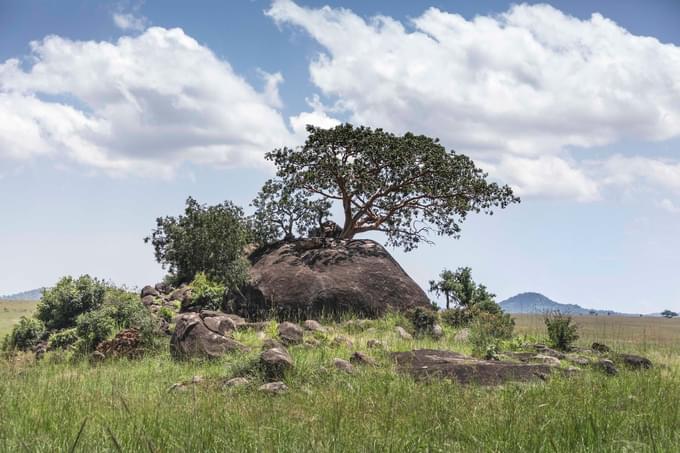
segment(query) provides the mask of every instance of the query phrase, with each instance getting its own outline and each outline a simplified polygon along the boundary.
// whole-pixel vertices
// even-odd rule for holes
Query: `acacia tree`
[[[256,208],[254,215],[251,218],[251,228],[259,240],[265,244],[280,239],[291,239],[295,237],[295,233],[302,235],[306,234],[313,228],[320,227],[328,216],[331,202],[324,199],[316,199],[301,190],[294,190],[284,184],[281,180],[271,179],[266,182],[256,198],[250,205]]]
[[[662,312],[661,311],[661,315],[669,319],[673,318],[678,316],[678,313],[667,309]]]
[[[510,187],[488,182],[485,173],[467,156],[446,150],[436,139],[410,133],[399,136],[377,129],[342,124],[329,130],[307,125],[308,137],[304,145],[298,149],[283,148],[267,153],[266,158],[276,164],[283,185],[289,190],[302,190],[326,200],[340,202],[344,216],[341,238],[350,239],[358,234],[370,231],[380,231],[386,234],[388,245],[401,246],[407,251],[414,249],[422,242],[429,242],[428,233],[458,237],[460,232],[460,224],[470,212],[492,213],[492,207],[505,208],[508,204],[518,202]]]
[[[476,306],[487,311],[496,311],[496,305],[494,301],[495,295],[489,292],[485,285],[481,284],[476,284],[472,278],[470,267],[460,267],[455,272],[445,269],[439,274],[439,280],[432,280],[429,282],[430,286],[430,292],[434,293],[438,296],[444,294],[446,301],[446,308],[450,309],[450,302],[452,301],[458,306],[463,308]]]

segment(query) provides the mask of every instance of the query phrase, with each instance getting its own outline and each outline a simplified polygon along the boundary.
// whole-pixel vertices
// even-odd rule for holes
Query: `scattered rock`
[[[153,286],[147,285],[141,291],[141,297],[142,299],[148,296],[157,297],[161,296],[160,295],[159,291]]]
[[[334,358],[333,360],[333,364],[336,369],[352,374],[354,372],[354,368],[352,364],[350,362],[343,359],[338,358]]]
[[[600,359],[594,364],[595,368],[600,370],[609,375],[616,375],[618,372],[618,370],[612,361],[608,359]]]
[[[540,362],[546,365],[553,366],[560,366],[561,364],[560,360],[558,358],[548,355],[540,354],[536,354],[538,355],[533,356],[532,360]]]
[[[192,377],[191,382],[193,384],[198,384],[203,382],[204,380],[204,378],[203,377],[199,375],[196,375]]]
[[[138,358],[143,354],[143,350],[141,333],[136,328],[132,328],[123,330],[116,334],[113,339],[101,342],[96,348],[96,351],[105,357],[125,357],[131,359]]]
[[[375,360],[366,354],[357,350],[350,358],[350,363],[360,365],[366,365],[375,366],[376,364]]]
[[[141,301],[143,302],[141,303],[147,307],[150,307],[158,304],[157,298],[151,295],[146,295],[148,296],[143,297]]]
[[[223,336],[228,336],[237,329],[236,325],[231,318],[222,314],[213,315],[213,312],[201,312],[200,316],[207,328],[214,332]]]
[[[367,342],[367,347],[370,348],[384,348],[385,345],[384,344],[381,340],[373,339],[369,339]]]
[[[563,353],[558,351],[548,347],[548,346],[541,344],[536,344],[532,346],[536,351],[536,352],[540,354],[549,356],[554,357],[561,360],[567,356]]]
[[[400,338],[406,340],[412,340],[413,336],[400,326],[396,326],[398,327],[395,327],[395,331]]]
[[[392,354],[396,361],[399,370],[410,374],[417,379],[438,378],[446,378],[451,379],[461,384],[476,383],[480,385],[497,385],[512,381],[528,382],[539,379],[544,380],[553,372],[559,369],[543,364],[530,364],[500,361],[494,361],[480,360],[450,351],[421,349],[408,352],[398,352]]]
[[[38,361],[42,359],[47,351],[48,351],[48,347],[49,345],[47,341],[40,341],[32,348],[32,352],[34,352],[36,361]]]
[[[381,245],[371,240],[351,240],[312,238],[278,242],[268,247],[259,249],[249,256],[251,263],[248,282],[229,296],[234,300],[235,312],[247,318],[267,318],[273,307],[279,319],[292,319],[306,317],[315,317],[320,314],[333,315],[353,313],[372,318],[382,315],[389,309],[401,311],[419,306],[426,307],[430,305],[429,299],[419,285],[408,276],[401,267]]]
[[[349,348],[353,347],[353,341],[349,338],[345,336],[340,335],[335,337],[332,342],[332,345],[336,347],[345,347]]]
[[[274,339],[268,339],[270,338],[266,339],[265,339],[263,343],[262,350],[266,350],[275,348],[286,349],[284,345],[278,341]]]
[[[442,327],[438,324],[434,324],[432,328],[432,337],[435,339],[439,339],[443,337],[444,336],[444,332]]]
[[[240,329],[238,330],[251,329],[255,331],[260,332],[261,332],[265,330],[268,326],[270,322],[246,322],[244,323],[236,326]]]
[[[581,356],[573,355],[567,355],[567,360],[576,365],[583,366],[587,366],[591,364],[592,362],[589,358]]]
[[[326,332],[326,328],[324,327],[318,322],[314,320],[306,320],[303,324],[304,329],[309,331],[325,333]]]
[[[469,338],[470,332],[468,328],[464,328],[460,330],[459,330],[454,337],[454,341],[459,342],[467,342]]]
[[[178,315],[175,319],[176,323],[174,332],[171,338],[171,352],[175,358],[197,357],[216,358],[233,351],[248,351],[246,346],[232,339],[213,331],[204,324],[204,320],[200,317],[198,313],[185,313]]]
[[[243,377],[236,377],[228,380],[224,383],[225,388],[226,387],[237,387],[247,385],[249,384],[249,380]]]
[[[592,350],[598,353],[606,353],[610,352],[610,349],[606,344],[596,342],[592,343],[591,348]]]
[[[276,381],[278,382],[273,382],[267,383],[259,387],[259,390],[265,393],[276,395],[284,393],[288,391],[288,388],[286,384],[280,381]]]
[[[90,359],[94,362],[100,362],[104,360],[105,360],[106,356],[102,353],[96,350],[91,354]]]
[[[285,373],[285,372],[293,367],[293,361],[287,350],[283,348],[272,348],[263,352],[260,357],[260,362],[266,378],[271,381],[271,380],[280,379]]]
[[[165,283],[161,282],[155,284],[154,287],[159,294],[163,295],[167,295],[171,293],[172,289],[172,287]]]
[[[648,369],[652,368],[652,362],[648,358],[640,356],[629,354],[618,354],[618,360],[622,362],[626,366],[631,369],[638,370],[644,369]]]
[[[293,323],[289,322],[284,322],[278,325],[278,333],[281,340],[284,345],[288,346],[302,343],[303,339],[303,330],[297,325]]]
[[[316,347],[320,345],[321,343],[320,341],[314,338],[309,338],[304,341],[304,345],[310,347]]]

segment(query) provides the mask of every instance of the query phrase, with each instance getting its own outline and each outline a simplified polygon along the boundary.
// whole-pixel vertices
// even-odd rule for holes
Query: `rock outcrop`
[[[418,306],[429,307],[429,299],[422,289],[412,280],[381,245],[371,240],[346,240],[322,238],[313,238],[278,243],[249,255],[252,266],[249,272],[249,282],[231,295],[234,312],[248,318],[262,319],[272,315],[282,319],[300,319],[321,314],[336,315],[349,312],[368,317],[378,317],[389,309],[404,310]]]
[[[171,353],[177,358],[197,357],[212,358],[217,358],[229,352],[247,350],[246,346],[225,335],[230,331],[223,326],[234,324],[232,320],[226,315],[209,316],[215,313],[201,314],[191,312],[177,315],[175,329],[171,339]]]

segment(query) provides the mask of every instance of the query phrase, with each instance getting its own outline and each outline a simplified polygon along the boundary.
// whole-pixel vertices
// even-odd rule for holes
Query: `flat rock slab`
[[[480,360],[451,351],[423,349],[409,352],[397,352],[392,354],[400,371],[410,374],[416,379],[443,378],[451,379],[461,384],[498,385],[508,382],[528,382],[538,380],[543,380],[554,371],[554,367],[542,364],[535,364]]]

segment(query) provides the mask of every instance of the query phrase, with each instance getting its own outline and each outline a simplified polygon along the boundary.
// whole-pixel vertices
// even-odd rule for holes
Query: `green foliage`
[[[160,317],[169,323],[172,322],[173,319],[175,315],[174,311],[168,307],[165,307],[165,306],[160,308],[159,313]]]
[[[661,311],[661,316],[665,317],[669,319],[678,316],[678,313],[667,309],[662,312]]]
[[[300,235],[308,235],[311,229],[320,227],[329,214],[331,203],[327,200],[315,198],[310,193],[300,190],[293,189],[283,184],[281,180],[276,179],[267,181],[251,205],[257,209],[250,220],[253,232],[260,243],[266,244],[282,239],[293,239],[296,233]]]
[[[63,329],[75,326],[76,318],[83,313],[97,308],[103,303],[104,297],[109,287],[106,283],[88,275],[84,275],[76,279],[69,276],[63,278],[53,287],[44,291],[41,299],[36,308],[35,317],[43,322],[48,330]]]
[[[187,308],[190,306],[196,308],[208,310],[217,310],[221,309],[224,303],[226,287],[222,284],[217,282],[211,281],[204,273],[199,272],[191,283],[191,299],[187,302],[189,305],[181,308]]]
[[[85,313],[79,316],[76,323],[76,331],[79,339],[83,340],[83,344],[86,349],[94,347],[99,343],[109,338],[113,333],[116,327],[116,323],[114,319],[114,309],[111,307],[103,307],[103,308]]]
[[[489,359],[494,358],[499,350],[499,346],[502,340],[508,340],[512,338],[514,327],[514,321],[509,314],[481,312],[475,316],[470,332],[470,341],[473,347],[473,354],[482,357]]]
[[[420,307],[413,308],[407,312],[407,316],[414,328],[416,336],[423,336],[432,333],[435,323],[436,325],[437,317],[436,313],[431,310]]]
[[[472,311],[467,308],[456,307],[451,309],[447,309],[440,312],[440,317],[443,323],[452,327],[456,328],[465,327],[469,325],[472,320],[474,315]]]
[[[499,186],[486,180],[487,175],[468,157],[445,149],[436,139],[410,133],[400,136],[376,129],[345,124],[329,129],[308,126],[309,137],[300,149],[278,148],[265,156],[274,163],[285,189],[292,191],[302,190],[328,201],[341,202],[344,220],[341,238],[351,239],[357,234],[369,231],[380,231],[386,233],[388,245],[401,246],[407,251],[414,249],[422,242],[429,242],[428,233],[458,237],[460,226],[470,212],[483,212],[491,214],[494,207],[502,208],[519,201],[508,186]]]
[[[76,328],[72,328],[68,329],[65,329],[52,334],[49,338],[49,349],[64,349],[76,343],[78,339],[78,334]]]
[[[228,201],[214,206],[201,205],[190,196],[186,201],[184,215],[157,218],[157,227],[145,241],[153,244],[156,260],[169,270],[173,284],[188,283],[201,271],[215,281],[219,281],[231,287],[240,285],[246,279],[247,262],[243,256],[244,248],[252,238],[241,208]]]
[[[559,312],[555,312],[546,316],[544,320],[548,332],[548,336],[552,347],[563,351],[567,351],[571,349],[572,345],[579,337],[576,325],[572,323],[572,317]]]
[[[437,296],[444,295],[446,300],[446,308],[449,309],[452,301],[457,307],[470,307],[474,305],[486,304],[486,308],[489,308],[489,302],[493,303],[495,295],[489,292],[485,286],[481,284],[477,285],[472,278],[471,268],[467,267],[460,267],[455,272],[445,269],[439,274],[439,280],[432,280],[429,282],[430,286],[430,291],[436,294]],[[484,312],[489,310],[482,309]]]
[[[44,336],[46,331],[43,323],[39,320],[32,318],[22,316],[19,321],[14,327],[3,343],[3,350],[12,350],[16,349],[25,351],[30,349],[36,345]]]

